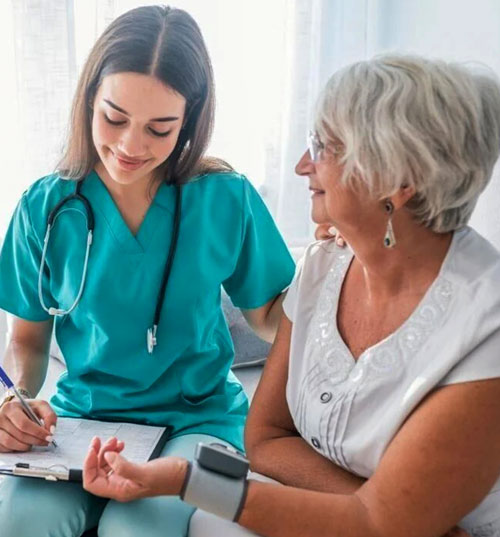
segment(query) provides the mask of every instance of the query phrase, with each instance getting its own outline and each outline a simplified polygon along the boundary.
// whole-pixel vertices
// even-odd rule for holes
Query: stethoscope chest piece
[[[156,331],[157,333],[157,325],[152,326],[154,327],[148,329],[147,332],[147,349],[149,354],[153,354],[154,348],[157,344]]]

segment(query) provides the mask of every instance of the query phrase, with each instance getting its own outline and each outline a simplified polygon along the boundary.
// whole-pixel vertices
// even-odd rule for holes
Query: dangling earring
[[[386,199],[384,202],[384,208],[385,212],[389,215],[389,217],[383,243],[384,243],[384,247],[388,248],[392,248],[396,245],[396,241],[392,224],[392,215],[394,211],[394,205],[390,199]]]

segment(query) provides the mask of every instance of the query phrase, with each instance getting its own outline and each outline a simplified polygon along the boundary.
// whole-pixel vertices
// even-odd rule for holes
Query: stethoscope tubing
[[[75,192],[60,200],[50,212],[47,221],[47,227],[43,245],[38,280],[38,295],[41,306],[50,316],[64,316],[70,314],[80,302],[87,278],[88,266],[93,237],[95,222],[94,214],[90,202],[81,192],[82,180],[78,180]],[[86,250],[80,285],[77,295],[72,305],[66,310],[59,308],[46,306],[43,296],[43,276],[50,235],[56,220],[63,211],[61,210],[65,204],[74,199],[82,202],[85,208],[87,229],[87,239]],[[182,185],[176,184],[176,195],[173,230],[172,238],[157,300],[152,327],[147,330],[147,351],[152,354],[157,343],[156,336],[167,287],[178,243],[182,206]]]

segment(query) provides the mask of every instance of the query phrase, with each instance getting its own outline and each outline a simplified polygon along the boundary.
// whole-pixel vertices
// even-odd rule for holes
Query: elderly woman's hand
[[[187,460],[176,457],[168,457],[156,459],[143,464],[135,464],[127,460],[119,454],[124,448],[124,443],[112,437],[102,446],[99,438],[94,438],[84,463],[83,474],[83,485],[85,489],[95,495],[110,498],[121,502],[125,502],[141,498],[162,495],[179,495],[187,470]]]
[[[336,238],[336,244],[340,247],[344,247],[346,244],[343,238],[331,224],[327,223],[317,225],[315,232],[315,236],[316,240],[327,240]]]

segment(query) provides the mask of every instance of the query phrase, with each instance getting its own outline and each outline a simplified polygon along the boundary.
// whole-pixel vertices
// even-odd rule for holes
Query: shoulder
[[[301,259],[301,266],[303,271],[325,272],[334,267],[338,262],[349,260],[353,257],[352,251],[347,247],[339,247],[333,238],[328,240],[320,240],[312,242],[307,246]]]
[[[34,182],[24,193],[21,200],[21,209],[27,212],[29,218],[36,229],[42,229],[45,227],[48,215],[54,206],[62,199],[74,191],[74,181],[61,178],[58,174],[52,174],[43,177]]]
[[[465,293],[469,300],[476,299],[481,295],[488,302],[495,301],[497,304],[500,300],[500,287],[498,283],[500,279],[500,252],[480,234],[471,228],[467,227],[457,232],[452,245],[452,250],[447,269],[447,277],[456,283]]]
[[[41,177],[36,181],[24,192],[23,197],[26,204],[31,208],[41,208],[49,204],[55,204],[63,197],[71,193],[74,189],[75,181],[61,178],[57,173]]]
[[[241,189],[246,187],[246,184],[250,184],[247,178],[243,175],[235,171],[222,171],[218,172],[212,172],[198,175],[190,179],[183,187],[187,189],[207,190],[232,191],[241,192]]]
[[[248,179],[243,175],[234,171],[208,173],[191,178],[184,186],[183,189],[186,195],[191,197],[201,203],[216,203],[218,207],[223,207],[226,214],[229,209],[233,209],[241,214],[251,212],[257,211],[257,214],[263,212],[267,212],[265,204],[256,189]]]
[[[341,269],[352,259],[353,253],[348,247],[342,248],[337,245],[333,239],[329,240],[322,240],[313,242],[307,246],[301,258],[297,263],[296,276],[296,284],[300,293],[304,293],[313,297],[315,289],[319,290],[327,274],[332,271],[339,274],[343,272]]]

